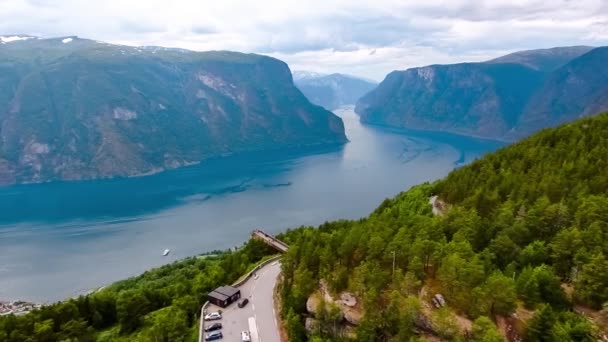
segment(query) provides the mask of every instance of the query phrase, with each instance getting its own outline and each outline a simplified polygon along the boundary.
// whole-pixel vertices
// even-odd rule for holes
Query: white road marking
[[[257,327],[256,320],[254,317],[250,317],[248,320],[249,328],[250,330],[250,334],[252,342],[261,342],[261,340],[259,337]]]
[[[254,282],[252,286],[251,293],[251,298],[255,292],[255,287],[256,289],[257,282]]]

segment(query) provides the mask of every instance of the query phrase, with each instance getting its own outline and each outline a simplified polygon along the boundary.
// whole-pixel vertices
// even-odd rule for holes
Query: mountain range
[[[364,95],[373,89],[377,86],[376,82],[360,78],[354,76],[335,73],[329,75],[303,71],[294,71],[293,76],[295,84],[311,102],[324,107],[328,109],[333,110],[345,105],[353,105]]]
[[[290,70],[284,62],[265,56],[224,51],[197,52],[175,48],[122,46],[70,36],[46,39],[20,35],[0,37],[0,184],[6,184],[132,176],[152,173],[200,162],[211,157],[244,151],[343,143],[347,141],[341,119],[327,110],[354,103],[362,122],[393,127],[449,132],[507,141],[517,140],[539,129],[608,110],[608,70],[603,66],[608,57],[608,47],[575,46],[517,52],[485,62],[427,66],[392,72],[377,86],[371,81],[341,74],[321,74]]]
[[[549,127],[584,116],[592,115],[608,109],[608,72],[604,66],[608,56],[608,47],[575,46],[517,52],[485,62],[444,65],[433,65],[392,72],[372,91],[358,101],[356,111],[364,123],[414,129],[442,131],[508,141],[520,139],[542,128]]]
[[[199,162],[210,157],[242,151],[343,143],[347,141],[341,119],[322,107],[311,104],[294,85],[289,68],[284,62],[265,56],[224,51],[199,52],[158,47],[134,47],[115,45],[74,37],[43,39],[27,36],[2,37],[0,44],[0,184],[87,179],[147,174]]]

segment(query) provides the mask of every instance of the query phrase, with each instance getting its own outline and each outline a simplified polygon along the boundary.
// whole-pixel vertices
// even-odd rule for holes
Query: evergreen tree
[[[500,334],[494,323],[487,317],[483,316],[477,318],[473,323],[470,341],[475,342],[503,342],[504,338]]]
[[[553,326],[556,322],[556,318],[553,311],[549,305],[542,305],[538,310],[532,319],[528,323],[526,334],[526,340],[532,342],[556,342],[552,333]]]
[[[600,309],[602,304],[608,301],[608,262],[602,253],[598,253],[592,258],[588,264],[584,265],[578,277],[576,284],[576,294],[582,301],[595,308]]]

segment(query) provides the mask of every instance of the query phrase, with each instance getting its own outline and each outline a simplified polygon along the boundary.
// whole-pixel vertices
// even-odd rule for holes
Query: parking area
[[[280,342],[279,333],[273,303],[273,292],[280,270],[280,263],[274,262],[259,270],[256,276],[250,278],[246,283],[239,287],[241,291],[241,298],[246,298],[250,301],[245,307],[240,308],[234,303],[225,308],[221,308],[212,304],[207,307],[206,313],[214,312],[221,310],[223,319],[214,321],[204,321],[203,328],[217,322],[222,323],[222,330],[223,337],[222,341],[242,341],[241,336],[241,331],[251,331],[251,342]]]

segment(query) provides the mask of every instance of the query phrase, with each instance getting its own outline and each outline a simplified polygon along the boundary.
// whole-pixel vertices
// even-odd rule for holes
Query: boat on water
[[[165,249],[163,253],[163,256],[167,256],[170,252],[170,249]]]

